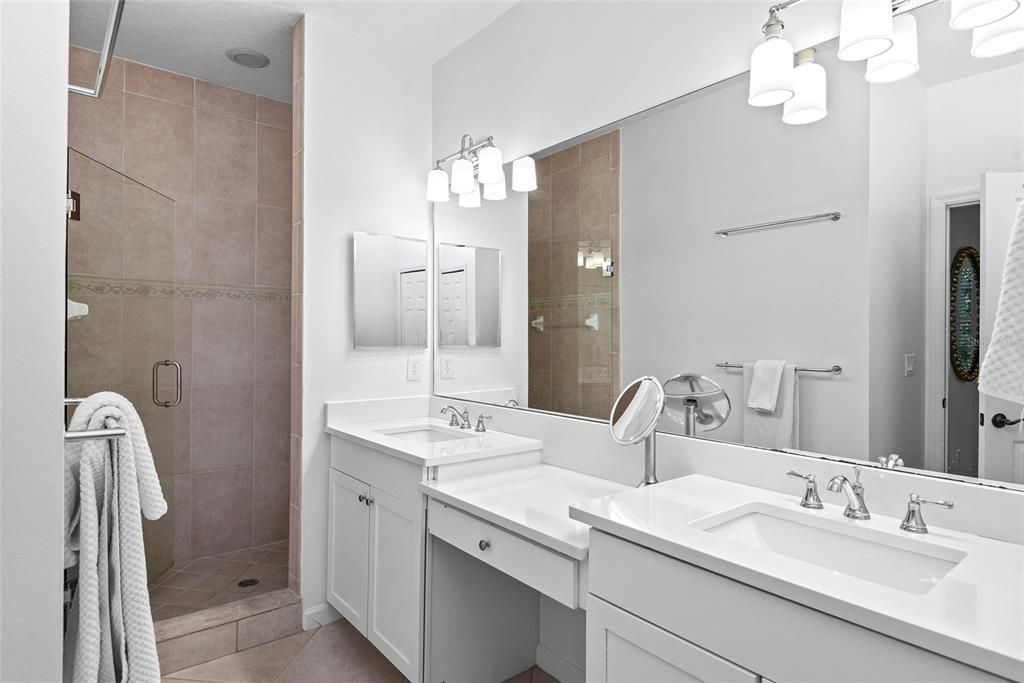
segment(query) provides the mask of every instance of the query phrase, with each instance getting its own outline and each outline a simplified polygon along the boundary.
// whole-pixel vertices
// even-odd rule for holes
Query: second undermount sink
[[[395,429],[380,430],[380,433],[396,438],[417,443],[436,443],[473,437],[472,433],[467,434],[453,429],[445,429],[429,425],[419,425]]]
[[[842,520],[833,520],[768,504],[755,503],[738,507],[694,522],[692,526],[721,538],[844,574],[906,592],[917,594],[927,593],[967,556],[962,551],[872,529],[860,528]]]

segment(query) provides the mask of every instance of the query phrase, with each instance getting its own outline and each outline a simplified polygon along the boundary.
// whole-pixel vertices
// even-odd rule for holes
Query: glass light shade
[[[972,29],[998,21],[1012,14],[1020,5],[1020,0],[951,0],[950,27],[956,30],[965,30]]]
[[[499,182],[495,183],[483,184],[483,199],[492,201],[503,200],[507,198],[506,185],[504,178]]]
[[[971,54],[976,57],[985,58],[1002,56],[1020,50],[1024,47],[1024,6],[1021,6],[1009,16],[999,21],[973,29]]]
[[[527,192],[537,190],[536,171],[534,160],[529,155],[515,160],[513,163],[512,174],[512,190],[520,192]]]
[[[770,37],[756,47],[751,55],[750,84],[748,102],[751,106],[764,107],[778,105],[794,97],[793,52],[791,44],[782,38]]]
[[[827,117],[827,76],[824,67],[811,61],[807,61],[796,66],[794,70],[795,93],[793,98],[784,103],[783,115],[782,119],[784,123],[791,125],[800,125],[812,123]]]
[[[427,200],[433,202],[445,202],[449,200],[448,175],[443,169],[436,168],[428,172],[426,196]]]
[[[478,168],[477,170],[479,182],[485,185],[498,183],[504,179],[504,173],[502,167],[502,154],[499,148],[491,146],[479,149],[478,156]]]
[[[473,163],[467,159],[460,158],[453,163],[451,175],[451,191],[461,195],[467,193],[473,192],[476,186],[476,182],[474,178],[474,172]]]
[[[842,61],[859,61],[880,55],[892,47],[893,20],[891,0],[842,0],[838,57]]]
[[[472,191],[460,194],[458,202],[459,206],[465,208],[477,208],[481,206],[481,197],[478,183],[474,182]]]
[[[881,55],[871,58],[867,62],[865,78],[869,83],[890,83],[910,77],[919,70],[918,51],[918,36],[916,19],[908,12],[894,18],[893,37],[893,47]]]

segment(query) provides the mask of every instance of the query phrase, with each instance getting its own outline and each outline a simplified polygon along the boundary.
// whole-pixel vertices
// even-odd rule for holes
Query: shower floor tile
[[[154,620],[171,618],[287,587],[288,583],[288,540],[240,550],[211,557],[198,558],[186,563],[177,564],[151,582],[149,587],[151,608]],[[243,580],[256,580],[255,585],[239,586]]]

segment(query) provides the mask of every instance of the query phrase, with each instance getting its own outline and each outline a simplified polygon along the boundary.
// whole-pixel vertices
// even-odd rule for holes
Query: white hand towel
[[[1018,207],[1012,231],[1003,272],[993,334],[980,370],[978,390],[984,394],[1024,405],[1024,201]]]
[[[749,445],[767,448],[782,449],[800,449],[800,402],[798,377],[795,364],[786,364],[782,374],[776,408],[773,413],[767,413],[744,406],[743,413],[743,442]],[[744,386],[749,388],[753,380],[754,370],[754,363],[744,363]]]
[[[786,365],[784,360],[758,360],[753,365],[752,377],[748,385],[747,406],[752,409],[770,414],[775,412],[778,401],[783,372]]]

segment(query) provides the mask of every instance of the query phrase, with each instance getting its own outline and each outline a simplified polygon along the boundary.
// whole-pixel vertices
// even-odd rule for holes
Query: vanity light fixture
[[[520,192],[527,192],[537,190],[536,170],[535,163],[532,157],[526,156],[515,160],[513,164],[512,190]]]
[[[783,122],[790,125],[802,125],[819,121],[827,116],[827,76],[824,67],[814,62],[816,51],[815,47],[800,51],[796,56],[797,64],[794,70],[794,97],[783,104]]]
[[[875,57],[889,50],[893,44],[893,6],[891,0],[842,0],[838,57],[842,61],[860,61]]]
[[[435,161],[434,168],[428,173],[426,199],[432,202],[443,202],[449,199],[449,176],[444,167],[450,163],[450,191],[459,195],[459,207],[474,208],[481,206],[481,197],[491,201],[499,201],[507,198],[506,179],[503,163],[503,155],[490,136],[477,143],[469,134],[462,136],[459,150]],[[524,157],[513,162],[513,190],[524,192],[536,190],[536,179],[533,161],[530,157]],[[528,176],[525,161],[529,161]]]
[[[506,184],[504,177],[500,182],[484,184],[483,189],[482,196],[484,200],[495,201],[507,199]]]
[[[451,192],[461,195],[472,192],[476,184],[474,176],[474,169],[472,161],[466,158],[459,158],[454,161],[452,165],[451,182]]]
[[[916,19],[908,12],[893,18],[893,47],[879,56],[868,58],[865,77],[869,83],[891,83],[910,77],[919,70],[918,51],[918,36]]]
[[[449,181],[447,172],[439,167],[436,167],[428,173],[426,197],[428,201],[435,202],[445,202],[449,200]]]
[[[459,194],[458,206],[465,208],[479,208],[481,205],[481,196],[479,183],[474,180],[473,183],[473,188],[470,192]]]
[[[998,21],[1007,17],[1020,7],[1020,0],[951,0],[950,9],[950,27],[956,30],[969,30]]]
[[[794,96],[794,83],[793,50],[792,45],[782,37],[784,25],[779,16],[781,5],[773,5],[769,10],[769,20],[761,27],[766,39],[757,46],[751,54],[748,103],[752,106],[766,107],[782,104]]]
[[[988,58],[1006,55],[1024,49],[1024,4],[1015,10],[1012,14],[998,21],[973,29],[971,54],[975,57],[982,58]]]
[[[480,183],[485,185],[498,183],[504,181],[504,172],[502,168],[502,155],[500,149],[490,145],[479,150],[478,155],[478,178]]]

